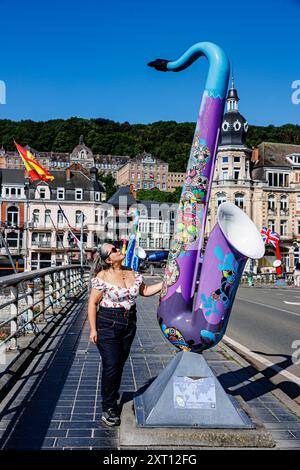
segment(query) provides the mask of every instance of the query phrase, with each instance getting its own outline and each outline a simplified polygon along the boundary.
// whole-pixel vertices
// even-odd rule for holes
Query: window
[[[46,211],[45,209],[45,225],[47,225],[51,224],[51,210],[47,209]]]
[[[40,214],[38,209],[34,209],[33,212],[33,218],[32,220],[34,224],[38,224],[39,222],[39,216]]]
[[[57,215],[57,223],[61,225],[65,222],[64,221],[63,214],[61,210],[58,210]]]
[[[286,196],[282,196],[280,202],[280,210],[284,212],[287,212],[288,207],[288,203],[287,198]]]
[[[224,180],[228,180],[228,168],[226,168],[222,170],[222,179]]]
[[[9,196],[10,194],[10,188],[7,188],[6,186],[5,191],[5,196]],[[300,199],[299,200],[300,202]]]
[[[12,187],[11,190],[11,196],[15,196],[16,194],[16,188]]]
[[[57,199],[60,200],[64,200],[65,196],[65,189],[63,188],[57,188]]]
[[[236,194],[235,197],[235,205],[239,207],[241,209],[245,208],[244,207],[244,195],[242,194]]]
[[[275,232],[275,220],[271,219],[273,220],[270,219],[268,222],[268,228]]]
[[[217,205],[218,207],[221,203],[226,202],[226,194],[224,193],[218,193],[217,196]]]
[[[98,224],[99,222],[99,214],[98,210],[95,210],[95,224]]]
[[[95,201],[100,201],[100,192],[95,192]]]
[[[239,178],[240,169],[238,168],[234,168],[234,180],[237,182]]]
[[[11,233],[8,233],[6,238],[7,244],[9,248],[17,248],[18,246],[18,233],[14,232],[9,232]]]
[[[7,225],[10,226],[17,226],[19,223],[19,210],[17,207],[9,206],[7,210]]]
[[[81,226],[81,218],[83,214],[81,211],[76,211],[75,218],[75,222],[76,226]]]
[[[83,191],[82,188],[76,188],[75,191],[75,200],[82,200]]]
[[[268,184],[269,186],[278,187],[288,187],[289,185],[289,175],[288,173],[274,172],[268,172],[267,174]]]
[[[280,235],[283,236],[287,236],[287,220],[281,220],[280,223]]]
[[[223,156],[222,159],[222,163],[228,163],[228,156]]]
[[[298,235],[300,235],[300,220],[298,220]]]
[[[64,236],[63,233],[57,233],[56,236],[56,247],[59,248],[64,248],[63,237]]]
[[[45,199],[46,197],[46,188],[37,187],[39,188],[37,188],[37,192],[39,195],[40,199]]]
[[[296,209],[299,210],[300,210],[300,196],[297,196],[297,204]]]
[[[268,198],[268,209],[269,211],[273,211],[274,213],[275,209],[275,197],[272,195],[271,194]]]
[[[144,185],[144,189],[148,189],[148,183],[144,183],[143,187]]]
[[[240,163],[240,157],[234,157],[234,163]]]
[[[22,196],[22,189],[21,188],[17,188],[17,196],[20,197]]]

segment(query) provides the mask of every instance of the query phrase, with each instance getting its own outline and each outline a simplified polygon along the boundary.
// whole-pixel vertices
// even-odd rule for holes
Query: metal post
[[[26,293],[27,305],[28,308],[27,313],[27,321],[32,321],[33,319],[33,306],[32,308],[34,301],[34,292],[33,287],[34,289],[34,285],[33,281],[27,284],[27,289],[28,289]],[[33,325],[31,322],[26,328],[26,333],[32,333],[33,331]]]
[[[10,293],[12,301],[10,308],[11,318],[12,318],[10,324],[10,333],[11,335],[16,333],[17,332],[18,312],[18,285],[14,286],[10,286]],[[14,350],[18,349],[17,336],[15,336],[10,340],[10,344],[9,348],[10,350]]]
[[[60,308],[61,307],[60,290],[61,292],[60,274],[59,272],[55,272],[55,289],[56,291],[55,296],[56,300],[55,305],[56,308]]]
[[[47,311],[49,315],[53,315],[54,295],[53,297],[54,285],[54,277],[52,272],[48,277],[48,291],[49,295],[48,300],[48,306]]]
[[[70,273],[68,268],[66,271],[65,269],[66,289],[66,297],[67,301],[69,299],[70,287]]]
[[[61,293],[62,293],[61,297],[61,301],[62,303],[66,303],[66,282],[65,271],[62,271],[58,274],[60,275],[61,285]]]
[[[81,212],[81,236],[80,243],[81,247],[80,252],[80,262],[81,270],[83,267],[83,229],[84,219],[84,215],[82,211]]]
[[[45,303],[45,278],[43,275],[40,279],[40,287],[39,296],[40,300],[39,304],[40,308],[40,314],[38,318],[39,323],[44,321]]]

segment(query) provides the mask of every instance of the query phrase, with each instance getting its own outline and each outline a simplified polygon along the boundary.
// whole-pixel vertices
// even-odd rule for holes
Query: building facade
[[[49,170],[58,169],[65,169],[74,163],[78,163],[84,168],[88,169],[95,167],[105,175],[112,174],[115,179],[116,179],[118,169],[128,162],[130,158],[129,156],[118,156],[94,154],[90,148],[84,143],[83,136],[80,136],[79,143],[70,153],[54,152],[41,152],[27,145],[24,147],[32,153],[40,164]],[[17,169],[22,169],[23,165],[22,161],[17,151],[6,151],[2,148],[0,151],[0,168]]]
[[[139,229],[137,237],[138,243],[144,250],[155,251],[160,249],[167,250],[170,248],[170,244],[174,231],[174,227],[175,215],[179,204],[169,203],[160,203],[156,201],[142,200],[137,204],[140,214],[139,225]]]
[[[18,170],[7,169],[5,170],[0,170],[0,220],[1,224],[0,251],[0,267],[1,271],[5,271],[5,275],[10,273],[10,271],[6,272],[8,267],[11,268],[5,245],[7,245],[17,271],[24,269],[25,244],[25,239],[24,235],[25,231],[26,209],[26,198],[24,184],[24,171]]]
[[[83,243],[85,262],[89,262],[92,258],[100,241],[105,237],[106,195],[104,186],[97,179],[97,169],[93,167],[89,170],[75,163],[64,171],[58,170],[51,170],[54,180],[48,183],[42,182],[29,182],[25,175],[24,169],[20,170],[4,169],[0,170],[1,182],[1,233],[8,246],[13,259],[28,270],[33,269],[39,269],[56,265],[80,262],[80,250],[77,240]],[[0,254],[3,264],[7,265],[9,261],[4,243],[2,241]]]
[[[287,271],[291,270],[299,259],[300,229],[300,146],[294,145],[263,142],[254,150],[248,148],[245,143],[246,134],[248,130],[247,120],[239,113],[237,92],[233,82],[227,97],[227,108],[223,118],[220,141],[217,154],[214,177],[212,187],[208,221],[206,229],[208,234],[216,223],[217,209],[222,202],[229,201],[234,203],[248,214],[260,231],[264,227],[268,227],[280,234],[281,255]],[[267,271],[273,271],[272,263],[275,259],[275,251],[272,246],[266,246],[266,255],[259,266]]]
[[[132,184],[136,190],[149,189],[157,188],[162,191],[168,191],[168,163],[161,160],[148,153],[145,152],[132,159],[118,170],[117,173],[116,184],[122,186],[126,186]]]
[[[54,170],[50,173],[54,176],[54,180],[47,184],[43,182],[29,184],[28,194],[28,219],[27,242],[28,250],[27,269],[39,269],[50,266],[66,264],[70,262],[80,262],[80,249],[73,235],[83,244],[86,262],[91,260],[98,244],[104,233],[105,216],[105,190],[103,186],[96,178],[97,170],[92,166],[88,177],[86,170],[74,164],[65,171]]]
[[[175,191],[176,188],[181,187],[182,188],[184,184],[186,175],[186,173],[182,172],[168,172],[168,184],[167,189],[170,193],[171,192]]]

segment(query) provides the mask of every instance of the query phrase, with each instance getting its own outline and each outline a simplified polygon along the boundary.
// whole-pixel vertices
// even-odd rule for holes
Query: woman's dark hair
[[[110,268],[110,264],[105,261],[108,257],[110,253],[110,248],[109,250],[110,243],[103,243],[98,246],[97,251],[97,256],[91,271],[91,277],[95,277],[100,271],[106,270]]]

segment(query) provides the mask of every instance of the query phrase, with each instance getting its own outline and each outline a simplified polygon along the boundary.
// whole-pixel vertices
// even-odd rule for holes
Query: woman
[[[143,296],[149,296],[157,294],[162,289],[162,282],[149,286],[144,284],[141,274],[122,266],[124,255],[113,244],[103,243],[99,248],[99,253],[94,273],[91,283],[92,288],[89,299],[88,312],[90,327],[90,341],[97,345],[102,359],[102,380],[101,384],[102,406],[102,413],[101,420],[109,426],[120,426],[119,408],[117,403],[123,368],[129,354],[136,330],[136,298],[139,293]]]
[[[294,286],[296,287],[300,287],[300,262],[297,262],[295,266],[294,272],[293,274],[294,282]]]

